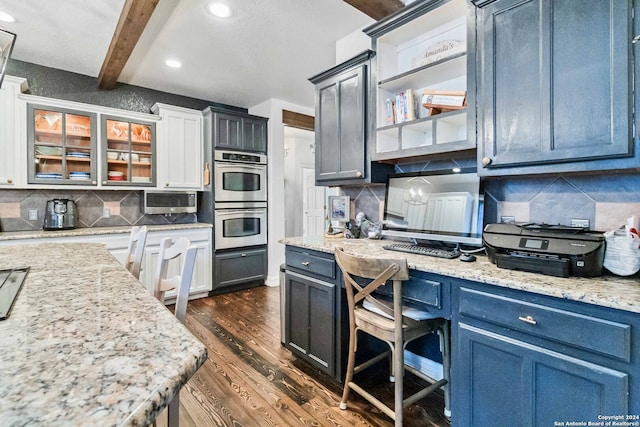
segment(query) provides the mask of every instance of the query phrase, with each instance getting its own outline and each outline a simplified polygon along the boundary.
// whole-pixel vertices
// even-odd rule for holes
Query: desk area
[[[376,258],[407,258],[411,278],[403,287],[403,297],[407,295],[433,313],[451,320],[451,426],[550,425],[557,421],[598,422],[598,416],[607,413],[634,416],[640,415],[640,330],[640,284],[637,277],[620,277],[607,274],[592,278],[563,278],[497,268],[483,255],[474,263],[389,251],[382,248],[390,240],[348,239],[325,239],[321,237],[285,238],[287,274],[285,281],[288,292],[286,306],[296,328],[289,327],[288,346],[293,352],[319,368],[341,380],[345,335],[340,270],[331,270],[334,248],[341,247],[351,255]],[[297,326],[302,319],[309,319],[308,336],[299,333]],[[335,309],[333,318],[321,317],[330,303]],[[317,352],[321,348],[332,348],[333,354]]]
[[[0,246],[0,269],[30,265],[30,270],[7,320],[0,322],[0,376],[0,424],[8,426],[36,425],[59,426],[143,426],[151,424],[207,358],[206,348],[163,306],[100,244],[71,243],[67,244],[35,244]]]

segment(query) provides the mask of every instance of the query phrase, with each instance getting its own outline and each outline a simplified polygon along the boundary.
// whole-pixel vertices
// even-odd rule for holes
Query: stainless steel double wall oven
[[[238,248],[267,244],[267,157],[263,154],[218,150],[214,150],[214,187],[213,191],[214,199],[214,240],[215,250]]]

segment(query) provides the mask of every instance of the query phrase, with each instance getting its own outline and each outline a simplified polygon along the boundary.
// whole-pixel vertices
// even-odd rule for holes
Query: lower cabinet
[[[341,326],[342,320],[340,282],[338,275],[339,270],[332,254],[309,250],[297,247],[286,246],[285,304],[285,344],[293,353],[327,374],[341,381],[341,350],[342,340],[341,331],[346,330]]]
[[[288,272],[285,281],[287,300],[286,305],[287,317],[287,326],[285,334],[287,347],[293,352],[302,357],[325,373],[334,376],[335,370],[336,284],[323,281],[295,273]]]
[[[149,291],[153,293],[154,284],[161,239],[168,237],[175,239],[185,237],[190,240],[192,246],[197,248],[195,265],[190,290],[190,299],[198,298],[207,296],[212,287],[211,274],[212,257],[211,228],[203,229],[161,231],[152,231],[148,233],[140,279]],[[167,277],[178,275],[182,266],[177,258],[169,262],[167,273]],[[175,291],[170,291],[165,293],[165,303],[170,304],[175,302]]]
[[[640,387],[633,377],[639,370],[638,318],[631,313],[469,282],[460,282],[454,288],[453,354],[452,377],[452,425],[477,427],[506,425],[551,426],[572,421],[588,423],[600,421],[599,416],[639,414],[640,408]]]
[[[212,291],[215,293],[227,292],[231,290],[249,287],[256,283],[263,284],[267,273],[267,248],[262,246],[249,249],[235,250],[220,252],[216,252],[214,258],[214,281]]]

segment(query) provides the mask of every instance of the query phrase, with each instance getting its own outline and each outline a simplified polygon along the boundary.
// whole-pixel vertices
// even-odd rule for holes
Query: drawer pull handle
[[[304,266],[308,266],[311,264],[307,261],[300,263]]]
[[[526,323],[533,324],[531,325],[535,325],[537,324],[536,320],[533,319],[532,316],[528,316],[524,317],[520,316],[518,319]]]

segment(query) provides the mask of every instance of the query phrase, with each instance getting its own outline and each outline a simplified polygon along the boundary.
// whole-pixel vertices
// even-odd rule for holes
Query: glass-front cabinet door
[[[116,117],[102,116],[102,131],[104,147],[103,177],[102,185],[118,185],[155,186],[155,124],[150,122],[134,121]]]
[[[29,184],[64,184],[97,185],[96,144],[96,114],[38,105],[28,104],[28,132]]]

